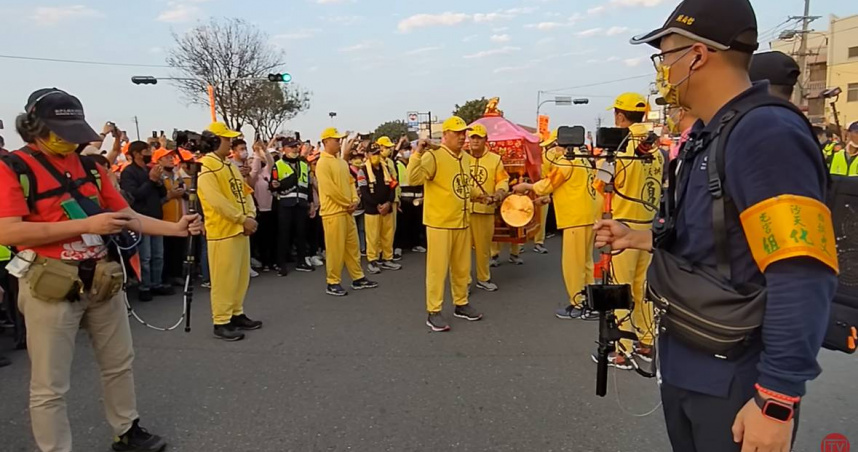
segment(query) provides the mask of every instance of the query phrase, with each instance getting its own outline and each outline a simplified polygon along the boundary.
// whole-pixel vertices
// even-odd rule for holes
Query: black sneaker
[[[328,295],[340,297],[347,296],[348,292],[339,284],[327,284],[326,292]]]
[[[239,330],[256,330],[262,327],[263,323],[260,321],[255,321],[248,318],[245,314],[242,314],[237,316],[233,316],[231,319],[230,325]]]
[[[445,332],[450,330],[450,327],[443,318],[440,312],[435,313],[429,313],[426,324],[432,331],[437,332]]]
[[[245,335],[243,333],[239,332],[230,324],[224,325],[214,325],[214,335],[216,338],[228,341],[238,341],[244,339]]]
[[[366,278],[362,278],[352,282],[352,287],[354,290],[373,289],[378,287],[378,282],[371,281]]]
[[[278,277],[286,277],[288,274],[288,272],[286,268],[285,267],[281,267],[278,271]]]
[[[454,317],[465,319],[469,321],[477,321],[482,320],[483,314],[479,312],[469,304],[461,306],[456,306],[454,313]]]
[[[305,262],[301,262],[296,265],[296,270],[300,272],[312,272],[316,270],[313,266],[309,265]]]
[[[152,289],[151,292],[154,296],[170,296],[175,295],[176,292],[174,288],[170,286],[160,286]]]
[[[151,291],[149,290],[139,290],[138,293],[138,301],[143,302],[149,302],[153,300],[153,295]]]
[[[159,436],[150,434],[143,428],[139,426],[139,419],[134,421],[131,427],[126,433],[119,437],[115,437],[112,446],[112,451],[123,452],[163,452],[168,444]]]

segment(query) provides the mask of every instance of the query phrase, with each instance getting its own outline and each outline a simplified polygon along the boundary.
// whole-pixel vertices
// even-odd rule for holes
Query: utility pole
[[[140,139],[139,123],[137,115],[133,117],[136,128],[136,133],[138,142]]]
[[[811,19],[810,15],[810,0],[804,0],[804,10],[802,18],[802,26],[800,40],[800,46],[797,63],[801,71],[801,75],[799,79],[798,88],[796,91],[797,97],[795,104],[802,108],[805,104],[807,93],[806,83],[803,83],[804,80],[808,80],[807,67],[807,52],[808,30]]]

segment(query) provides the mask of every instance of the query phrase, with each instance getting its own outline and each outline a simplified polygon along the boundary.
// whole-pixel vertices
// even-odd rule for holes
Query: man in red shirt
[[[16,247],[21,266],[18,304],[25,317],[28,334],[28,351],[31,362],[30,404],[31,422],[36,444],[41,451],[67,452],[72,450],[72,439],[66,411],[65,393],[69,390],[71,366],[78,328],[83,324],[88,330],[100,370],[107,418],[116,436],[112,447],[114,451],[161,452],[166,446],[165,440],[140,428],[131,364],[134,356],[129,325],[121,287],[122,267],[109,258],[105,238],[128,229],[147,235],[185,236],[200,233],[201,223],[196,216],[185,216],[177,223],[165,222],[136,214],[109,181],[103,168],[85,161],[77,154],[86,144],[100,138],[86,122],[80,100],[56,88],[37,90],[28,99],[25,112],[16,119],[16,127],[27,147],[4,157],[5,164],[0,164],[0,244]],[[12,160],[29,168],[28,183],[24,183]],[[56,176],[65,181],[62,187]]]

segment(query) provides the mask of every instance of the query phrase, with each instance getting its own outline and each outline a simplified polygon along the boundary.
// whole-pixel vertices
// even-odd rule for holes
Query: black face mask
[[[144,155],[142,156],[144,165],[148,165],[150,164],[152,160],[152,156],[150,155]]]

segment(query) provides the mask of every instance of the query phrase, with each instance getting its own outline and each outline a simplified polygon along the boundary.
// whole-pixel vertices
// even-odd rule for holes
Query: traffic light
[[[280,73],[276,74],[272,73],[268,75],[268,81],[277,83],[280,82],[285,83],[289,83],[293,80],[291,74],[287,73]]]
[[[148,85],[146,84],[156,85],[158,81],[156,77],[150,76],[133,76],[131,80],[133,84],[140,85]]]

